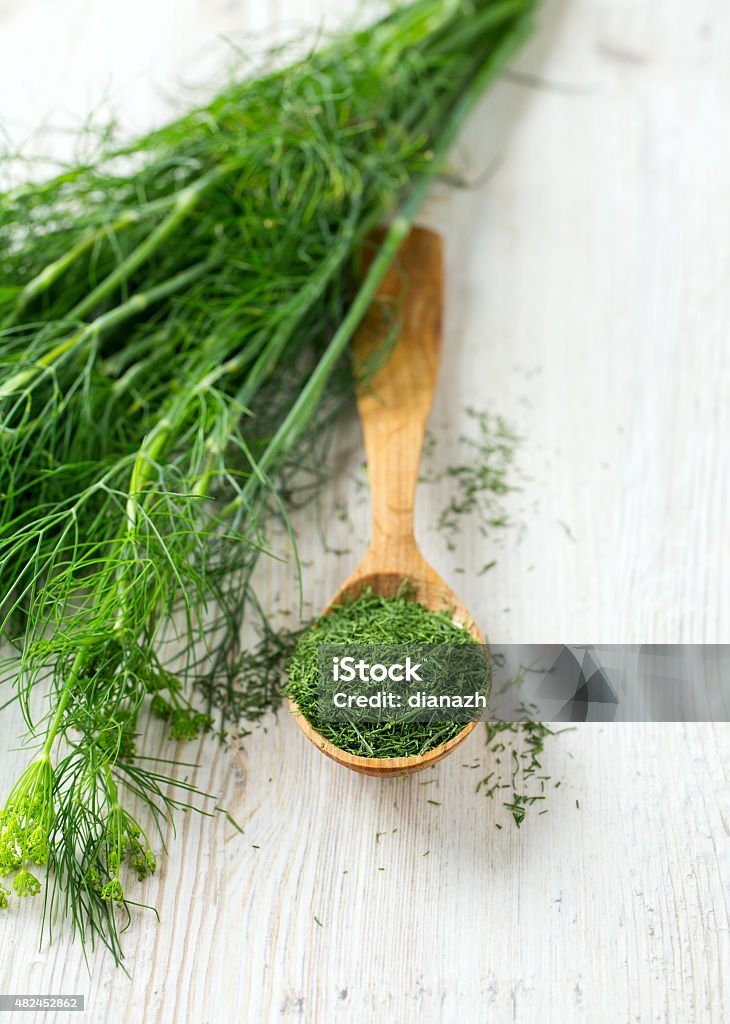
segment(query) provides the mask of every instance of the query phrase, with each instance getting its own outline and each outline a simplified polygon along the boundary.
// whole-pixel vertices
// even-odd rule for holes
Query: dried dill
[[[520,828],[530,808],[540,808],[546,798],[546,784],[551,781],[551,777],[543,773],[541,758],[548,738],[566,730],[553,730],[545,723],[534,721],[532,717],[537,709],[535,705],[521,705],[518,711],[522,717],[514,721],[495,721],[486,723],[486,747],[488,762],[491,770],[476,784],[476,791],[492,799],[501,799],[501,803],[511,814],[516,826]],[[546,809],[541,809],[538,813],[545,813]],[[496,828],[501,829],[502,825],[496,824]],[[560,786],[558,781],[553,788]]]
[[[433,612],[404,595],[407,591],[403,588],[394,598],[380,597],[367,588],[356,600],[336,606],[301,634],[288,668],[289,680],[287,691],[305,717],[321,736],[339,748],[359,756],[374,757],[403,757],[423,754],[454,737],[464,728],[464,722],[442,721],[383,721],[375,723],[324,720],[319,711],[320,696],[318,666],[319,644],[397,644],[401,643],[434,644],[474,644],[474,638],[445,612]]]
[[[483,537],[493,537],[496,531],[513,528],[517,525],[507,508],[505,497],[519,488],[515,481],[515,453],[521,439],[501,416],[467,407],[466,413],[472,423],[472,432],[459,437],[459,463],[450,465],[433,479],[442,483],[447,482],[451,493],[448,503],[438,515],[437,528],[444,535],[449,551],[456,548],[456,538],[466,522],[474,523]],[[485,564],[481,572],[487,572],[495,563]]]

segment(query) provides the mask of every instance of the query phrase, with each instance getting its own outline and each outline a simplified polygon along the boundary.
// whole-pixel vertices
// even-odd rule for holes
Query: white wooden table
[[[547,4],[540,34],[516,65],[554,85],[499,84],[480,107],[458,147],[458,164],[474,178],[494,164],[489,180],[468,191],[441,191],[424,217],[446,235],[448,260],[446,359],[432,421],[446,461],[469,404],[504,414],[525,435],[521,463],[527,479],[514,504],[528,524],[523,540],[507,538],[487,576],[475,572],[496,553],[477,533],[462,535],[453,553],[430,526],[445,496],[426,486],[419,497],[420,536],[426,553],[494,637],[506,642],[721,642],[730,640],[730,549],[728,543],[730,400],[729,338],[730,298],[730,10],[722,0],[576,0]],[[202,762],[195,781],[216,794],[246,828],[241,837],[224,821],[185,816],[159,875],[140,891],[160,908],[161,922],[141,913],[126,937],[128,978],[99,951],[85,962],[64,934],[38,952],[38,907],[31,902],[0,915],[0,992],[84,992],[90,1021],[308,1021],[723,1022],[730,1016],[730,928],[726,893],[730,885],[728,725],[585,725],[555,741],[545,756],[546,772],[565,780],[543,814],[515,831],[505,812],[473,792],[474,776],[461,765],[481,752],[481,738],[436,769],[428,789],[416,778],[385,783],[349,775],[317,755],[284,713],[234,755],[207,741],[177,754]],[[303,23],[297,0],[127,0],[0,0],[0,116],[17,140],[45,121],[69,124],[110,102],[132,128],[160,117],[177,81],[207,75],[223,65],[221,34],[282,33]],[[299,522],[310,606],[318,609],[353,565],[367,528],[367,506],[353,497],[351,475],[362,457],[355,423],[341,431],[338,474],[324,496],[330,544],[353,549],[349,556],[324,556],[312,509]],[[18,720],[4,712],[0,724],[0,791],[4,794],[25,758],[11,751]],[[261,587],[272,599],[291,581],[291,571],[266,567]],[[343,4],[309,4],[308,20],[335,24]],[[347,499],[354,532],[333,513]]]

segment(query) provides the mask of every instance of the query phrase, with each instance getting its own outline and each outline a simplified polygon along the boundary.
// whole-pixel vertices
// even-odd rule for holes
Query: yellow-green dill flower
[[[41,883],[35,876],[25,869],[21,869],[15,877],[13,881],[13,888],[17,895],[21,896],[36,895],[40,893],[41,889]]]
[[[156,868],[156,859],[153,853],[150,849],[145,849],[141,844],[137,844],[137,848],[132,857],[132,865],[137,873],[138,880],[142,881],[149,874],[153,874]]]
[[[108,901],[112,901],[122,906],[124,899],[123,889],[119,878],[113,878],[102,887],[101,892],[101,899]]]
[[[49,856],[49,839],[55,816],[53,797],[53,770],[48,757],[41,755],[28,766],[10,793],[7,803],[0,813],[0,876],[7,876],[15,871],[19,872],[13,882],[13,889],[20,895],[35,895],[41,890],[40,882],[24,868],[25,863],[46,864]],[[7,902],[7,890],[2,893],[2,900]]]

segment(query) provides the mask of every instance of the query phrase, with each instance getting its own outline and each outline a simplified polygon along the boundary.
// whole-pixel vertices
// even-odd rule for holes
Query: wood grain
[[[415,533],[426,556],[447,579],[457,574],[463,601],[499,642],[727,642],[730,619],[729,468],[730,136],[723,128],[730,103],[730,8],[721,0],[578,0],[547,3],[539,35],[517,63],[530,82],[505,81],[479,106],[454,160],[470,187],[442,190],[429,207],[427,222],[444,235],[447,285],[443,367],[430,425],[441,441],[431,461],[435,471],[446,466],[470,425],[467,404],[504,414],[526,439],[520,454],[524,479],[510,509],[527,527],[499,542],[466,529],[451,552],[433,524],[447,499],[443,484],[419,487]],[[217,1022],[222,1021],[474,1021],[725,1024],[730,966],[729,727],[725,724],[585,726],[563,736],[545,753],[545,773],[564,780],[545,813],[514,830],[504,809],[474,793],[474,775],[456,754],[426,775],[383,782],[346,773],[314,751],[285,713],[233,754],[208,743],[176,752],[201,764],[193,776],[246,826],[242,838],[224,821],[184,816],[158,876],[139,891],[159,908],[161,922],[141,911],[127,935],[129,979],[94,952],[88,973],[80,951],[64,934],[37,951],[38,908],[29,901],[0,916],[0,991],[86,993],[89,1021]],[[127,123],[140,128],[158,118],[178,79],[226,62],[219,36],[251,29],[278,34],[302,21],[301,4],[234,0],[102,0],[0,2],[0,98],[13,138],[22,139],[44,122],[71,124],[110,97]],[[305,510],[298,523],[307,574],[306,613],[318,612],[356,563],[369,532],[359,428],[354,417],[343,422],[332,461],[337,470],[320,509]],[[262,564],[259,592],[271,607],[296,610],[292,567]],[[0,791],[6,792],[25,759],[13,749],[22,723],[5,711],[0,719]],[[312,3],[311,21],[338,22],[347,5]],[[149,749],[170,752],[152,732]],[[477,571],[495,557],[498,565],[481,577]]]
[[[400,249],[395,262],[378,289],[377,297],[353,341],[353,354],[358,374],[364,374],[374,358],[384,363],[359,391],[357,404],[364,437],[371,505],[371,537],[365,565],[370,564],[370,570],[361,565],[360,571],[387,570],[396,574],[420,568],[413,520],[416,486],[425,432],[435,393],[441,354],[444,293],[443,244],[438,233],[415,227]],[[391,332],[397,331],[397,340],[382,354]]]

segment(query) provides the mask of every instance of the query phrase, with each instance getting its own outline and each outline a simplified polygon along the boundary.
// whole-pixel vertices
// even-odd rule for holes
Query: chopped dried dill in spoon
[[[434,612],[405,596],[403,588],[393,599],[377,596],[368,587],[359,597],[348,603],[335,606],[301,634],[288,668],[289,680],[287,691],[305,717],[321,736],[340,749],[359,756],[384,758],[420,755],[451,739],[464,728],[464,721],[394,721],[362,722],[324,720],[320,711],[321,692],[318,666],[320,644],[382,644],[459,645],[476,643],[474,638],[445,612]]]

